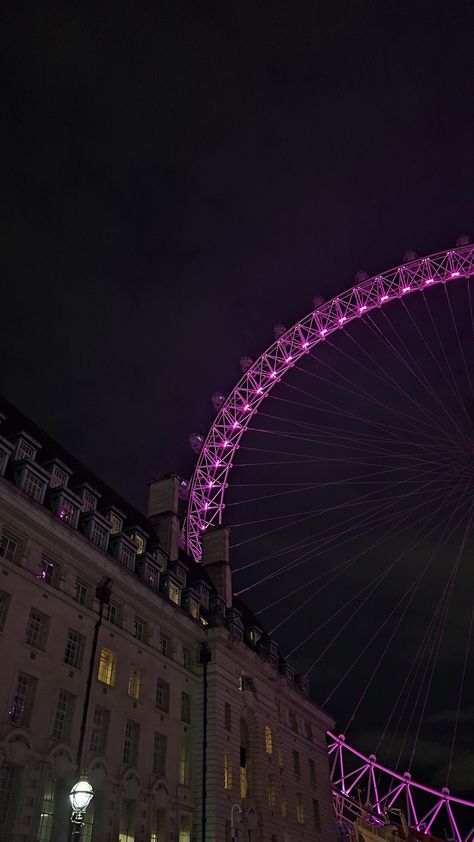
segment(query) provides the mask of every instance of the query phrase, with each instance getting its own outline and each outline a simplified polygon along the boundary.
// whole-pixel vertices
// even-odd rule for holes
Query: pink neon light
[[[230,444],[228,440],[227,439],[224,439],[223,443],[222,441],[222,446],[225,448],[230,446]]]
[[[211,479],[208,484],[208,488],[211,489],[212,489],[212,488],[214,484],[214,483]]]
[[[434,279],[432,278],[428,278],[425,280],[425,284],[430,284],[434,282]]]
[[[325,328],[321,329],[320,334],[323,338],[326,335],[327,331],[327,329],[323,329]]]
[[[240,427],[240,426],[239,422],[235,421],[234,421],[232,425],[233,429],[236,429]]]
[[[409,286],[402,288],[402,292],[405,293],[409,291],[410,291],[411,287]]]
[[[289,356],[285,359],[285,363],[291,363],[293,358],[290,356]]]
[[[302,343],[302,348],[306,350],[309,346],[309,344],[306,340],[306,342]]]
[[[454,271],[456,272],[451,273],[451,277],[458,277],[460,276],[460,272],[458,271]]]
[[[362,305],[359,309],[359,313],[362,313],[367,310],[367,306],[366,305]]]
[[[263,391],[262,387],[258,387],[256,390],[256,394],[260,395],[264,392]]]
[[[380,302],[383,302],[387,300],[388,300],[389,295],[388,297],[388,295],[383,295],[380,300],[382,301]]]
[[[344,323],[346,321],[346,317],[344,316],[343,316],[339,318],[339,321],[338,319],[340,325]]]
[[[250,406],[248,403],[244,405],[243,408],[244,411],[248,411],[250,410]]]
[[[220,460],[216,460],[214,464],[215,469],[216,468],[219,468],[221,464],[221,461]]]
[[[276,371],[272,371],[270,374],[270,376],[272,379],[276,378]]]

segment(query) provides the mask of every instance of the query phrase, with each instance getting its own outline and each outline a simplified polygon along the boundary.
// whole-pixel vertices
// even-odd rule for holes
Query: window
[[[321,831],[321,821],[320,816],[319,801],[313,797],[313,817],[315,832],[320,833]]]
[[[201,603],[204,608],[208,609],[209,605],[209,592],[207,588],[201,584],[199,594]]]
[[[164,632],[160,630],[159,649],[160,653],[167,657],[171,657],[171,638]]]
[[[265,741],[265,752],[270,755],[271,755],[273,751],[272,734],[271,728],[267,725],[265,725],[264,733]]]
[[[13,724],[21,726],[28,726],[30,717],[37,683],[36,679],[23,673],[19,673],[14,694],[8,712],[8,721]]]
[[[154,775],[165,777],[167,742],[167,737],[161,733],[155,732],[154,736],[153,755],[153,760],[152,771]]]
[[[0,557],[1,557],[11,562],[15,561],[15,557],[18,546],[18,542],[7,534],[3,533],[0,539]]]
[[[110,601],[104,608],[104,617],[112,624],[120,627],[121,621],[121,606],[114,602]]]
[[[293,771],[295,775],[299,777],[301,775],[300,760],[300,756],[298,751],[297,750],[293,750]]]
[[[54,781],[48,780],[44,789],[43,794],[37,840],[40,842],[51,842],[54,816],[55,786]]]
[[[232,761],[229,753],[224,753],[224,788],[229,790],[232,789]]]
[[[95,544],[101,549],[106,550],[107,548],[109,533],[107,529],[101,525],[94,521],[92,527],[90,537],[91,541]]]
[[[68,475],[56,465],[54,465],[51,473],[50,486],[52,488],[66,487],[68,479]]]
[[[74,599],[79,605],[83,606],[87,606],[89,602],[89,587],[86,583],[79,579],[76,579],[75,588],[75,595]]]
[[[197,600],[189,596],[188,601],[188,608],[189,612],[194,619],[198,619],[199,615],[199,604]]]
[[[140,728],[139,724],[131,720],[127,720],[126,724],[123,751],[123,763],[129,765],[136,765]]]
[[[286,818],[287,816],[287,808],[286,793],[284,785],[281,786],[280,797],[280,813],[282,818]]]
[[[120,561],[123,565],[129,569],[134,570],[135,555],[135,551],[127,545],[122,543],[121,547],[120,556]]]
[[[184,568],[179,565],[177,565],[174,571],[176,576],[182,584],[186,582],[186,572]]]
[[[25,643],[33,648],[43,651],[45,650],[49,626],[49,617],[41,612],[33,608],[31,608],[27,624],[25,639]]]
[[[303,825],[304,823],[304,809],[302,795],[301,793],[296,793],[296,818],[298,824]]]
[[[3,630],[5,623],[8,611],[10,600],[10,595],[4,591],[0,591],[0,630]]]
[[[86,489],[83,490],[82,505],[82,511],[85,513],[90,511],[94,511],[96,509],[97,501],[97,497]]]
[[[180,606],[181,596],[181,590],[179,586],[170,581],[168,585],[168,595],[171,601]]]
[[[156,686],[156,696],[155,705],[157,709],[163,711],[161,712],[169,713],[170,689],[170,685],[162,680],[158,678]]]
[[[297,720],[295,714],[290,711],[288,714],[289,719],[289,723],[291,730],[297,733],[298,729],[297,724]]]
[[[20,438],[18,442],[15,457],[15,461],[21,461],[25,459],[29,459],[34,460],[36,455],[36,451],[37,449],[25,441],[24,439]]]
[[[67,665],[78,669],[81,668],[84,649],[84,638],[81,634],[70,628],[68,635],[65,652],[64,661]]]
[[[44,481],[35,474],[30,471],[27,471],[23,483],[23,492],[36,501],[41,501],[44,487]]]
[[[57,739],[69,740],[70,736],[75,699],[73,695],[61,690],[58,696],[52,736]]]
[[[0,769],[0,831],[3,837],[3,832],[7,832],[9,828],[10,818],[10,811],[14,804],[14,791],[16,767],[6,762],[2,762]]]
[[[273,775],[268,775],[268,806],[273,809],[276,805],[275,790]]]
[[[148,642],[148,625],[146,621],[142,619],[135,615],[134,630],[134,634],[135,638],[141,642]]]
[[[283,766],[283,751],[281,747],[282,746],[279,746],[278,751],[278,764],[280,768],[280,770]]]
[[[158,590],[159,588],[160,574],[158,569],[151,565],[147,562],[146,564],[145,581],[148,586],[154,590]]]
[[[111,534],[119,534],[122,530],[122,519],[112,512],[110,512],[108,518],[111,525]]]
[[[43,557],[40,562],[37,578],[49,585],[56,586],[60,572],[60,566],[56,563],[45,557]]]
[[[110,714],[109,711],[99,706],[95,706],[91,732],[90,747],[90,751],[94,753],[104,754],[106,746],[108,731]]]
[[[186,723],[190,723],[191,719],[191,702],[190,695],[183,691],[181,695],[181,720]]]
[[[117,657],[116,653],[106,648],[101,648],[99,659],[98,676],[97,674],[98,681],[112,687],[115,686]]]
[[[315,763],[313,758],[309,758],[309,773],[310,781],[313,786],[316,785],[316,774]]]
[[[145,540],[143,536],[136,530],[132,535],[132,539],[136,545],[138,554],[141,555],[145,552]]]
[[[140,669],[132,667],[129,674],[128,691],[128,696],[135,700],[140,700],[142,674]]]
[[[225,703],[224,708],[224,729],[230,732],[231,730],[231,706],[229,703]]]
[[[306,722],[304,726],[305,730],[305,735],[308,741],[313,742],[313,737],[311,724]]]
[[[189,751],[187,743],[184,738],[181,743],[180,750],[179,758],[178,775],[178,781],[180,785],[185,786],[189,786]]]
[[[184,646],[182,648],[183,664],[184,668],[188,670],[192,670],[192,653],[190,649]]]
[[[188,814],[180,814],[179,827],[179,837],[178,842],[190,842],[191,838],[191,816]]]
[[[78,511],[77,507],[72,504],[69,500],[66,500],[63,495],[61,501],[58,511],[58,517],[64,522],[74,527],[76,526],[77,511]]]

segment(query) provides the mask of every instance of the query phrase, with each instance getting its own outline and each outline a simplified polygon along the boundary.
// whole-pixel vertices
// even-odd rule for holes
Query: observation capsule
[[[471,242],[471,238],[468,234],[464,233],[460,234],[459,234],[456,241],[456,245],[459,246],[469,245]]]
[[[274,325],[273,329],[273,333],[274,337],[276,340],[282,336],[286,331],[287,330],[284,324],[279,323]]]
[[[316,310],[324,303],[324,299],[321,295],[317,295],[313,297],[313,309]]]
[[[202,448],[204,441],[204,436],[199,433],[193,432],[188,436],[188,441],[192,450],[197,454],[199,454]]]
[[[187,479],[181,478],[179,482],[178,492],[179,498],[184,501],[187,501],[189,496],[189,483]]]
[[[405,264],[406,263],[407,263],[417,259],[418,258],[418,254],[413,250],[412,249],[408,249],[404,254],[403,259]]]
[[[242,373],[246,373],[252,365],[253,361],[251,357],[247,355],[243,355],[240,360],[240,366]]]
[[[212,394],[211,399],[212,404],[215,410],[217,411],[221,408],[225,401],[225,395],[221,392],[217,391]]]

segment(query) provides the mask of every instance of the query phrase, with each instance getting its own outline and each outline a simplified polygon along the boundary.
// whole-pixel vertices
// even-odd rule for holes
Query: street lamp
[[[91,801],[94,796],[94,793],[92,785],[86,776],[82,775],[77,783],[73,786],[69,795],[72,810],[71,821],[72,828],[71,839],[75,836],[80,837],[84,816]]]

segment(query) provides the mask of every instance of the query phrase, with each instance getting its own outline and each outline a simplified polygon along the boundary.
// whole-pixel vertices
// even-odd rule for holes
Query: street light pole
[[[83,752],[94,669],[96,656],[99,632],[102,623],[105,606],[110,602],[111,589],[110,584],[111,580],[108,578],[96,588],[96,596],[99,601],[99,613],[95,625],[91,651],[86,689],[83,706],[79,739],[76,758],[76,764],[77,772],[80,777],[72,789],[69,797],[71,802],[72,811],[70,821],[69,842],[77,839],[79,841],[82,830],[84,816],[88,806],[94,795],[92,787],[85,777],[81,772]]]

